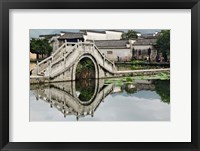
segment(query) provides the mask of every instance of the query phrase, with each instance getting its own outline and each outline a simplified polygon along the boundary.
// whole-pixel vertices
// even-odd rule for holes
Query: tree
[[[30,52],[33,53],[37,54],[37,59],[39,58],[39,54],[43,55],[42,56],[46,54],[46,55],[50,56],[51,52],[52,52],[52,48],[49,43],[47,39],[32,39],[30,43]]]
[[[138,38],[137,32],[133,30],[128,30],[128,32],[127,33],[123,33],[121,37],[121,39],[125,39],[125,40]]]
[[[156,46],[158,49],[159,53],[162,53],[165,60],[166,61],[167,61],[167,57],[170,56],[170,30],[162,30],[157,40],[157,42]]]

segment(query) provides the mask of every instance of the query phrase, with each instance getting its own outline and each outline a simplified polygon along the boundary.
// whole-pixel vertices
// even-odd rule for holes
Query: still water
[[[81,80],[83,81],[69,82],[64,82],[30,86],[30,121],[170,121],[170,80],[137,80],[133,82],[125,83],[117,83],[113,82],[108,84],[105,80]]]

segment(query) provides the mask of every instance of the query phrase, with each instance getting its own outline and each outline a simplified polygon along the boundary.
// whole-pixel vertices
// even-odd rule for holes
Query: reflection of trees
[[[85,101],[85,102],[89,101],[92,97],[94,93],[95,89],[95,80],[78,80],[80,81],[76,81],[76,91],[80,92],[80,95],[78,97],[81,101]]]
[[[155,89],[158,95],[159,94],[161,98],[161,102],[162,101],[169,104],[170,102],[170,81],[168,80],[158,80],[156,81],[155,82]]]

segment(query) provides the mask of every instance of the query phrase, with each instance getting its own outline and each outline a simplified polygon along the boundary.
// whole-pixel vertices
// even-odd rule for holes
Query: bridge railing
[[[56,52],[52,54],[52,56],[54,60],[58,59],[61,54],[62,56],[62,53],[67,51],[72,47],[78,43],[72,42],[65,42]]]
[[[99,60],[101,65],[103,66],[101,67],[104,67],[108,69],[109,69],[110,72],[114,72],[112,71],[115,70],[115,63],[111,61],[103,54],[101,52],[95,44],[96,43],[90,42],[79,42],[79,45],[84,46],[88,47],[86,46],[88,46],[95,49],[96,51],[92,53],[94,53],[100,57],[102,59]],[[98,58],[97,59],[98,61]],[[105,63],[107,64],[104,64]]]
[[[69,61],[74,57],[68,58],[77,48],[78,47],[78,43],[77,43],[71,47],[70,48],[70,49],[64,52],[63,53],[62,57],[61,57],[55,61],[51,63],[50,67],[51,69],[51,76],[55,76],[57,73],[62,72],[62,70],[66,69],[65,66],[66,68],[66,64],[65,60],[67,59],[68,60],[68,64],[72,62]]]
[[[101,52],[95,44],[96,43],[90,42],[80,42],[79,44],[83,46],[90,46],[95,49],[97,53],[93,52],[101,58],[101,60],[99,60],[102,64],[101,65],[106,68],[109,69],[110,72],[112,72],[114,68],[115,71],[115,63],[111,61],[103,54]],[[105,63],[107,64],[104,64]]]
[[[70,44],[73,48],[73,45],[75,45],[78,43],[65,42],[67,43],[63,43],[51,56],[43,60],[37,64],[37,74],[41,73],[43,71],[55,60],[55,61],[61,57],[62,57],[63,53],[63,52],[68,51],[69,51],[70,48],[71,50]]]
[[[75,60],[78,58],[74,57],[74,54],[76,57],[80,53],[78,49],[79,46],[88,50],[89,48],[91,52],[94,45],[93,43],[89,42],[79,42],[77,43],[69,43],[74,45],[67,53],[62,56],[64,57],[62,57],[55,62],[54,61],[51,65],[51,77],[57,76],[60,72],[61,73],[66,70],[73,65]],[[66,62],[63,60],[67,60]],[[100,56],[102,57],[101,54]]]
[[[104,61],[108,63],[110,66],[111,64],[111,70],[115,69],[115,63],[109,60],[105,55],[101,53],[97,46],[94,44],[94,47],[102,58],[103,60],[104,58]]]
[[[95,44],[91,42],[70,42],[65,42],[67,43],[63,43],[61,47],[60,47],[49,57],[45,59],[37,64],[37,74],[40,74],[46,72],[46,71],[49,66],[49,71],[46,73],[44,74],[49,74],[49,76],[52,72],[54,74],[61,71],[62,70],[62,66],[66,66],[63,64],[67,63],[63,60],[67,59],[68,61],[68,64],[73,62],[70,62],[70,57],[68,60],[67,58],[71,55],[74,54],[75,50],[77,50],[78,46],[85,46],[86,49],[90,49],[91,46],[91,52],[94,48],[96,50],[94,53],[102,59],[99,60],[101,65],[106,68],[111,72],[115,69],[115,65],[114,62],[111,61],[103,54],[101,52]],[[78,53],[77,51],[76,55]],[[86,47],[89,46],[88,48]],[[107,64],[104,64],[105,63]]]
[[[50,62],[52,62],[54,55],[55,57],[58,53],[62,52],[60,51],[64,49],[63,48],[65,45],[65,43],[60,47],[49,57],[45,59],[38,63],[37,64],[37,74],[38,74],[45,70],[48,66]]]
[[[114,62],[110,61],[105,55],[101,53],[97,46],[94,44],[94,47],[102,57],[103,59],[104,57],[106,61],[112,64],[114,64]]]

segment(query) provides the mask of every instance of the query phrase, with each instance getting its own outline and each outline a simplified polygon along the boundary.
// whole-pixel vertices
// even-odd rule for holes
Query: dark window
[[[114,52],[110,51],[107,51],[107,54],[112,54]]]
[[[139,57],[141,54],[141,50],[139,50],[138,54],[139,52]]]

